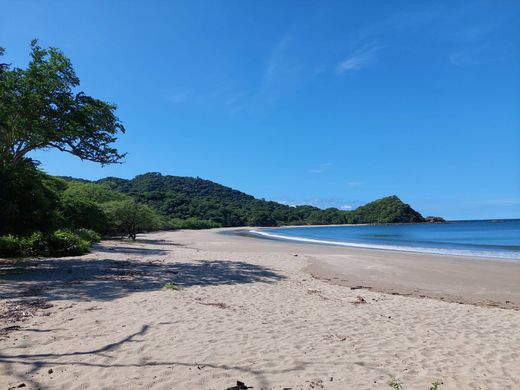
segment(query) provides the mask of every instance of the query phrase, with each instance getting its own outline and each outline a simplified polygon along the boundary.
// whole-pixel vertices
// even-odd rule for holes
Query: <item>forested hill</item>
[[[422,215],[403,202],[396,196],[391,196],[377,200],[352,211],[343,211],[335,208],[321,209],[311,206],[288,206],[276,202],[257,199],[240,191],[206,180],[198,178],[160,175],[160,173],[147,173],[130,180],[110,177],[94,182],[135,198],[139,203],[147,204],[160,214],[165,220],[192,220],[205,221],[208,226],[267,226],[309,224],[377,223],[399,223],[424,222]]]

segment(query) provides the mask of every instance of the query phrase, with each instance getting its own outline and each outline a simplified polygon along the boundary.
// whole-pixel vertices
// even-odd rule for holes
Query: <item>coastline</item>
[[[264,228],[251,228],[246,231],[237,233],[240,235],[248,235],[252,237],[261,238],[306,244],[326,245],[339,247],[368,249],[386,251],[393,251],[423,254],[441,255],[452,256],[467,258],[479,258],[493,260],[520,261],[520,252],[504,251],[491,251],[484,249],[475,248],[471,249],[432,247],[413,245],[383,244],[379,243],[338,241],[331,239],[326,239],[298,236],[294,236],[276,233],[277,229],[305,228],[309,228],[357,226],[386,226],[383,224],[358,224],[356,225],[348,224],[342,225],[305,225],[299,226]],[[408,226],[415,224],[401,224]],[[400,224],[387,224],[393,226]]]
[[[386,388],[390,375],[398,375],[409,389],[422,389],[437,378],[444,382],[443,389],[509,389],[520,388],[520,336],[518,329],[520,310],[516,310],[518,287],[508,285],[517,278],[520,267],[510,262],[464,261],[457,257],[301,244],[237,236],[232,228],[197,231],[158,232],[139,236],[137,241],[102,241],[89,255],[69,258],[28,260],[20,263],[0,262],[0,388],[10,388],[25,384],[26,388],[169,388],[226,389],[240,381],[257,389],[305,389]],[[424,299],[412,285],[428,282]],[[510,295],[514,305],[498,307]],[[464,305],[449,302],[451,297],[464,299]],[[163,288],[171,282],[179,289]],[[390,280],[396,286],[384,286]],[[436,288],[442,296],[434,296]]]
[[[307,272],[317,278],[339,285],[352,288],[362,288],[384,293],[438,299],[457,303],[499,307],[520,310],[520,264],[518,260],[509,259],[451,255],[364,247],[344,246],[280,239],[249,233],[254,228],[224,229],[224,233],[260,241],[271,241],[282,248],[304,256],[308,259]]]

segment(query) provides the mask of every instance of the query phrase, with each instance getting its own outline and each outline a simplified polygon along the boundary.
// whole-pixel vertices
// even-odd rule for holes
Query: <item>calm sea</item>
[[[520,259],[520,220],[498,220],[486,221],[460,221],[443,224],[404,224],[349,226],[293,227],[287,228],[273,228],[251,231],[252,233],[273,238],[334,245],[409,251],[444,254],[512,259]]]

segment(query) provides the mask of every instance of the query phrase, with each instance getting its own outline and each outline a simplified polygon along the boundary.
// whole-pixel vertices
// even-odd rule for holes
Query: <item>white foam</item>
[[[285,240],[338,246],[389,250],[425,253],[478,257],[495,258],[516,260],[520,260],[520,252],[506,251],[490,251],[480,250],[458,249],[449,249],[425,247],[414,247],[394,245],[368,244],[349,242],[322,240],[296,236],[287,236],[255,230],[249,230],[250,233],[266,237]]]

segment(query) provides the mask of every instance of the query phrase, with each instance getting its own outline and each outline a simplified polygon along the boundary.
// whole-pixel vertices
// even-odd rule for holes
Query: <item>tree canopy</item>
[[[34,39],[31,44],[31,57],[28,66],[24,69],[5,64],[0,64],[0,167],[7,168],[20,164],[28,153],[35,150],[53,148],[70,153],[82,159],[105,164],[120,162],[124,156],[113,145],[118,135],[126,130],[115,114],[116,106],[90,96],[78,90],[80,82],[69,59],[57,48],[41,48]],[[0,56],[4,54],[4,49],[0,48]]]

